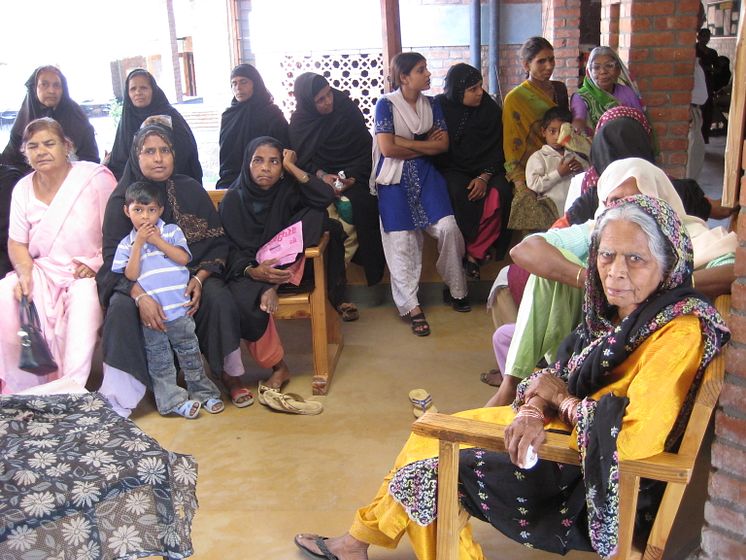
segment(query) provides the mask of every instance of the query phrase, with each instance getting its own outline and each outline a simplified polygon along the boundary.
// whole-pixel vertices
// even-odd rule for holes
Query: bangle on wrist
[[[568,396],[559,404],[559,414],[560,418],[566,422],[567,424],[574,425],[572,421],[575,417],[576,412],[580,401],[578,398],[572,396]]]
[[[485,179],[480,175],[475,178],[481,181],[486,185],[488,182],[489,181]]]
[[[201,290],[203,287],[203,283],[197,275],[194,275],[193,278],[197,281],[200,286]]]
[[[259,263],[255,260],[253,260],[244,268],[243,272],[243,276],[251,278],[250,274],[249,273],[250,270],[257,267]]]
[[[577,288],[581,288],[581,276],[584,270],[584,268],[582,267],[580,267],[576,276],[576,286]]]
[[[147,293],[142,293],[134,298],[136,306],[137,307],[139,308],[140,300],[142,298],[148,295]]]
[[[527,417],[539,419],[545,426],[548,422],[548,421],[544,414],[543,410],[538,407],[534,405],[528,404],[523,404],[520,408],[516,417]]]

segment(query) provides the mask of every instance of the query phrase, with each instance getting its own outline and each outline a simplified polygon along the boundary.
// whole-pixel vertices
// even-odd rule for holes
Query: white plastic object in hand
[[[518,467],[522,469],[528,470],[532,468],[537,464],[538,460],[538,456],[533,446],[529,445],[527,449],[526,454],[522,461],[519,461]]]
[[[344,185],[341,179],[346,179],[346,175],[344,171],[345,170],[342,170],[338,172],[338,178],[335,180],[334,187],[336,190],[341,191],[344,187]]]

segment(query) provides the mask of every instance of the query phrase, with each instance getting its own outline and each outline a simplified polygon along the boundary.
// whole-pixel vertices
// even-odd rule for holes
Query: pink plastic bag
[[[304,252],[303,243],[302,222],[298,221],[284,229],[277,234],[269,241],[259,249],[256,255],[256,261],[259,263],[272,259],[279,259],[273,266],[277,267],[294,262],[299,254]]]

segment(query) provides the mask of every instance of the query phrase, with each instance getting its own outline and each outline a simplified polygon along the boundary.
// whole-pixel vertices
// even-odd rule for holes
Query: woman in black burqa
[[[184,232],[193,259],[186,265],[192,275],[187,287],[201,350],[213,374],[218,375],[232,367],[232,375],[242,375],[244,371],[240,361],[238,312],[232,297],[221,277],[228,254],[228,243],[217,212],[204,188],[193,178],[175,173],[174,168],[179,160],[171,130],[158,123],[139,129],[133,141],[126,177],[119,181],[107,204],[103,226],[103,264],[97,275],[100,302],[106,309],[102,338],[104,368],[104,380],[100,390],[120,414],[127,415],[135,408],[150,384],[141,324],[158,324],[162,319],[157,302],[146,295],[136,304],[135,298],[144,292],[136,282],[131,282],[122,274],[112,273],[111,266],[117,245],[132,229],[132,224],[123,211],[125,190],[132,182],[146,180],[153,182],[162,190],[164,203],[163,222],[177,224]],[[158,137],[161,149],[171,148],[158,164],[164,171],[165,179],[154,174],[151,161],[141,150],[145,141],[152,136]],[[249,394],[236,399],[231,396],[237,406],[250,401]]]
[[[76,159],[99,163],[99,152],[95,137],[95,132],[86,115],[77,103],[70,98],[67,80],[58,68],[51,66],[41,66],[34,71],[25,84],[27,92],[11,130],[10,139],[0,158],[0,163],[16,167],[25,174],[31,170],[21,149],[23,131],[28,123],[39,118],[48,117],[57,121],[62,127],[66,135],[74,143]]]
[[[174,173],[189,176],[201,184],[203,173],[199,160],[197,144],[193,134],[185,119],[169,102],[164,92],[157,84],[153,75],[143,69],[134,69],[127,76],[121,116],[117,129],[114,143],[107,165],[117,178],[121,179],[124,173],[126,164],[130,156],[133,138],[148,117],[164,115],[170,117],[174,149],[178,156]]]
[[[446,179],[455,217],[466,242],[465,266],[468,276],[475,279],[479,278],[479,265],[488,255],[489,249],[494,246],[497,251],[497,258],[503,258],[511,237],[506,233],[512,200],[512,188],[505,177],[504,169],[502,111],[495,101],[482,88],[483,79],[479,71],[468,64],[461,63],[450,67],[445,80],[445,92],[437,96],[448,127],[449,141],[449,151],[436,157],[436,165]]]
[[[335,197],[333,188],[318,178],[305,172],[295,164],[296,154],[290,150],[285,150],[277,139],[265,136],[254,139],[247,148],[241,173],[225,196],[220,206],[220,216],[231,246],[226,269],[225,276],[240,313],[241,335],[251,355],[261,368],[272,368],[272,375],[263,383],[267,388],[279,390],[289,379],[290,373],[284,358],[284,351],[271,316],[277,308],[277,291],[281,284],[287,283],[293,274],[289,269],[276,266],[273,259],[257,262],[257,251],[284,229],[299,221],[302,223],[304,248],[318,244],[326,222],[326,209]],[[343,267],[341,239],[331,239],[327,252],[326,263]]]
[[[235,181],[241,172],[244,154],[247,146],[254,139],[261,136],[270,136],[279,140],[284,146],[288,146],[288,123],[278,106],[274,104],[272,95],[268,91],[260,74],[252,65],[244,63],[237,66],[231,72],[231,86],[234,96],[229,107],[222,113],[219,141],[219,160],[220,164],[219,179],[216,185],[217,189],[228,188]]]
[[[368,285],[378,284],[383,276],[385,261],[381,240],[377,198],[370,194],[369,184],[372,162],[372,137],[366,126],[364,118],[359,108],[347,94],[332,87],[322,75],[308,72],[300,75],[294,84],[294,94],[297,104],[295,111],[291,117],[289,130],[291,146],[297,152],[299,166],[315,174],[332,186],[342,170],[345,174],[339,194],[348,198],[352,207],[352,225],[355,229],[359,246],[351,260],[364,268]]]

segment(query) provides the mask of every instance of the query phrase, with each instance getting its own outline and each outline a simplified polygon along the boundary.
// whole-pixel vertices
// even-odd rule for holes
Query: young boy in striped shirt
[[[112,267],[113,272],[123,272],[128,279],[139,284],[145,293],[136,297],[136,304],[142,297],[151,297],[160,307],[165,318],[162,331],[154,325],[142,325],[149,372],[152,381],[157,407],[161,414],[175,413],[189,419],[196,418],[201,408],[211,413],[221,412],[224,408],[219,389],[205,374],[193,318],[186,312],[190,299],[185,293],[190,274],[186,266],[192,258],[183,231],[175,224],[165,224],[161,219],[164,209],[161,191],[158,186],[148,181],[138,181],[129,186],[125,194],[124,211],[133,224],[133,230],[118,244]],[[176,353],[186,381],[187,390],[177,386],[173,352]]]

